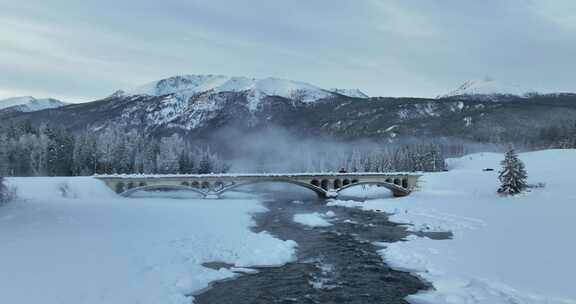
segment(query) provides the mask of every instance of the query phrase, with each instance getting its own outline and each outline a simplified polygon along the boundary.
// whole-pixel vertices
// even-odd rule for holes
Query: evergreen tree
[[[8,157],[8,148],[9,142],[7,137],[0,133],[0,176],[9,174]]]
[[[147,174],[151,174],[158,173],[158,168],[157,157],[160,151],[159,143],[155,140],[152,140],[149,144],[145,146],[143,161],[143,173]]]
[[[4,177],[0,176],[0,205],[7,203],[15,199],[16,198],[16,194],[15,190],[10,188],[6,186]]]
[[[190,155],[187,151],[184,151],[180,154],[179,159],[179,172],[185,174],[189,174],[193,173],[194,169],[194,164],[192,159]]]
[[[206,174],[213,173],[213,164],[210,159],[210,155],[208,153],[204,153],[201,158],[199,163],[198,174]]]
[[[179,135],[174,134],[173,136],[167,137],[161,139],[159,147],[159,152],[157,156],[157,160],[158,168],[159,172],[163,174],[172,174],[179,173],[180,165],[180,155],[181,155],[185,145],[183,140]]]
[[[520,193],[524,189],[526,188],[527,184],[526,182],[527,176],[523,162],[520,160],[514,150],[511,147],[505,155],[505,159],[501,162],[502,168],[499,174],[499,180],[501,184],[497,192],[506,195],[512,195]]]
[[[6,202],[7,202],[8,198],[7,197],[8,190],[4,183],[4,179],[1,175],[0,177],[0,205]]]

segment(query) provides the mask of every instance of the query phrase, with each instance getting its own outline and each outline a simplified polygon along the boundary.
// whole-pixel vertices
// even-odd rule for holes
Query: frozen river
[[[409,234],[405,229],[389,221],[385,213],[335,206],[328,206],[325,201],[312,198],[295,200],[291,194],[265,200],[264,204],[268,211],[254,214],[255,223],[254,232],[267,231],[279,239],[297,241],[297,260],[278,267],[255,267],[255,272],[243,274],[233,279],[228,279],[214,283],[211,288],[195,295],[195,303],[374,303],[406,303],[405,296],[430,288],[428,284],[407,273],[393,270],[384,263],[374,242],[397,242]],[[216,269],[231,266],[215,261],[207,265]]]

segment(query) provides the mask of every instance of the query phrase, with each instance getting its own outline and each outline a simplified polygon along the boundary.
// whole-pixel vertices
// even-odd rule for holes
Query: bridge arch
[[[114,190],[115,192],[120,194],[121,193],[125,192],[126,190],[125,184],[124,182],[120,182],[115,185]]]
[[[382,182],[369,181],[365,182],[358,182],[347,185],[335,190],[338,192],[342,191],[349,188],[364,185],[375,185],[384,187],[388,189],[392,192],[394,196],[399,197],[405,196],[409,195],[411,191],[408,189],[396,184],[392,183]]]
[[[322,180],[321,180],[320,184],[320,188],[321,188],[326,191],[329,189],[329,181],[328,179],[324,179]]]
[[[219,196],[224,193],[243,186],[253,185],[265,183],[280,183],[291,184],[305,188],[314,191],[318,195],[322,197],[326,197],[326,191],[320,187],[307,183],[294,180],[286,179],[271,179],[269,180],[263,180],[251,181],[239,183],[233,185],[227,186],[220,190],[215,192]]]
[[[225,188],[225,183],[223,181],[220,180],[216,181],[213,185],[213,190],[216,191],[216,192]]]
[[[342,183],[340,179],[335,179],[333,183],[333,187],[334,189],[338,189],[342,187]]]
[[[200,190],[189,186],[179,185],[164,185],[158,184],[160,185],[153,185],[137,187],[136,187],[122,192],[118,194],[125,197],[127,197],[131,195],[136,192],[140,191],[159,190],[163,189],[176,190],[182,190],[194,192],[200,194],[204,197],[208,194]]]
[[[320,187],[320,182],[316,179],[314,179],[309,183],[317,187]]]

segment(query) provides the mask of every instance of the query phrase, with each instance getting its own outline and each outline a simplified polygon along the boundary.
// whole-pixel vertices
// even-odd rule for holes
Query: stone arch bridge
[[[169,189],[194,191],[205,197],[219,197],[226,192],[244,186],[254,185],[262,183],[284,183],[296,185],[314,191],[320,198],[330,198],[337,197],[339,192],[354,186],[367,185],[377,185],[387,188],[397,197],[408,196],[416,187],[420,175],[407,173],[320,173],[314,174],[303,173],[301,174],[216,174],[194,175],[108,175],[95,177],[103,182],[114,191],[123,196],[128,196],[135,192],[160,189]]]

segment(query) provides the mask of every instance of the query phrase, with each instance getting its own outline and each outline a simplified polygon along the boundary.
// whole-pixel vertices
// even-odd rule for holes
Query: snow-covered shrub
[[[514,149],[510,148],[508,152],[507,151],[505,155],[505,159],[501,162],[502,168],[499,174],[499,178],[501,185],[497,192],[506,195],[512,195],[517,194],[527,188],[527,175],[524,164],[518,157]]]
[[[16,197],[16,190],[7,186],[3,177],[0,177],[0,205],[7,203],[15,199]]]

